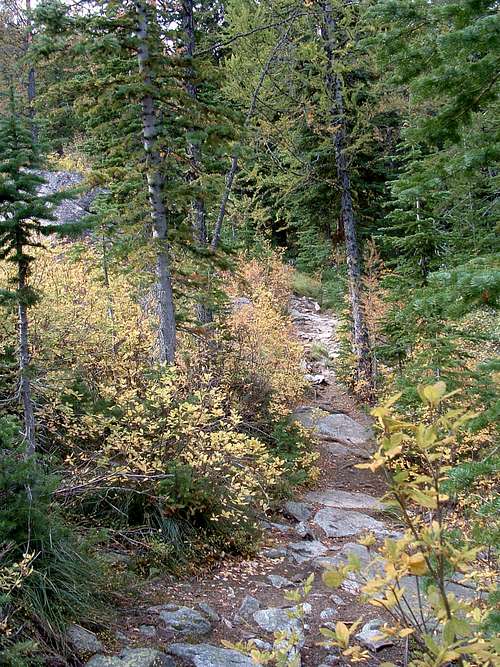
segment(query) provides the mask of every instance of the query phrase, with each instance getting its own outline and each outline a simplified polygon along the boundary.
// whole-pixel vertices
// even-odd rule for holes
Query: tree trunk
[[[347,156],[348,139],[341,77],[335,73],[334,66],[335,31],[336,24],[330,3],[322,4],[323,20],[320,31],[327,61],[326,86],[331,105],[332,124],[335,129],[334,148],[338,179],[341,191],[341,218],[344,231],[349,283],[349,292],[353,324],[353,346],[357,359],[357,369],[358,379],[365,381],[370,389],[373,385],[373,380],[370,345],[362,297],[362,288],[360,256],[356,233],[356,222],[353,207],[350,174]]]
[[[34,103],[36,95],[36,75],[34,67],[30,66],[28,74],[27,94],[28,102],[28,109],[31,125],[31,132],[34,143],[38,141],[38,131],[35,120],[35,112]],[[33,40],[33,31],[31,15],[31,0],[26,0],[26,19],[27,23],[26,46],[26,50],[29,49]]]
[[[225,188],[222,195],[219,211],[214,230],[211,246],[212,253],[216,250],[220,240],[223,222],[225,215],[229,198],[238,168],[238,151],[236,148],[231,157],[231,165],[226,177],[226,181]],[[288,35],[291,28],[291,22],[288,27],[280,36],[262,70],[256,87],[253,94],[249,108],[247,112],[243,127],[246,129],[255,111],[258,96],[267,75],[272,64]]]
[[[185,38],[184,43],[184,55],[190,62],[193,57],[196,44],[195,37],[194,4],[193,0],[182,0],[182,26]],[[202,249],[208,246],[205,206],[203,199],[195,197],[192,203],[192,216],[193,238],[196,245]],[[188,175],[188,181],[192,183],[196,179],[201,167],[201,149],[199,143],[191,142],[188,145],[188,155],[190,163],[190,169]],[[194,102],[197,98],[197,88],[193,80],[195,73],[193,67],[188,67],[186,90],[188,95]],[[212,312],[200,301],[196,306],[197,319],[202,323],[207,324],[213,320]]]
[[[146,173],[156,255],[156,293],[159,323],[158,337],[159,351],[159,358],[161,362],[173,363],[175,358],[176,336],[176,329],[168,243],[167,238],[168,226],[165,206],[163,200],[163,179],[161,171],[162,160],[158,146],[158,128],[154,102],[151,93],[147,91],[141,100],[143,141],[146,158]],[[149,91],[153,88],[149,48],[149,25],[148,8],[146,3],[136,2],[135,5],[138,16],[138,64],[145,90]]]
[[[26,295],[28,271],[28,266],[27,262],[20,259],[18,267],[18,328],[19,350],[20,394],[23,406],[24,426],[24,434],[26,445],[26,455],[29,457],[34,455],[36,450],[35,421],[33,404],[31,390],[31,383],[29,375],[30,365],[29,340],[28,306],[26,300]],[[19,257],[23,257],[23,249],[21,243],[17,244],[17,252]]]

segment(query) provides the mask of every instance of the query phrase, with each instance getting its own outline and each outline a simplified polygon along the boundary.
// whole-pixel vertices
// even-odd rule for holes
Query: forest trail
[[[225,559],[210,572],[185,580],[158,578],[136,593],[135,604],[123,610],[111,634],[116,637],[112,653],[122,651],[121,658],[96,655],[87,663],[89,667],[155,667],[159,665],[192,665],[196,667],[250,667],[255,664],[251,659],[222,645],[221,641],[246,642],[254,638],[259,649],[269,648],[274,632],[296,630],[302,638],[301,663],[303,667],[317,667],[344,663],[335,652],[318,646],[321,636],[318,628],[341,620],[348,624],[363,616],[363,624],[383,618],[373,606],[363,606],[355,599],[361,585],[352,574],[336,592],[324,586],[321,575],[325,567],[342,564],[353,551],[364,563],[370,557],[367,549],[356,541],[369,530],[381,538],[393,532],[389,520],[382,516],[379,498],[384,492],[384,481],[369,471],[357,469],[355,465],[368,457],[375,444],[370,419],[360,406],[336,383],[331,361],[339,351],[335,332],[339,322],[333,313],[321,311],[317,303],[307,298],[293,297],[290,312],[295,330],[305,347],[305,370],[312,385],[310,400],[296,410],[296,418],[306,426],[314,428],[319,460],[320,475],[313,489],[309,489],[287,502],[273,520],[265,523],[265,540],[260,552],[249,560]],[[306,602],[306,614],[301,622],[290,618],[287,609],[295,604],[284,597],[285,590],[299,588],[311,573],[315,574],[314,584]],[[365,624],[365,646],[372,648],[372,657],[365,665],[377,665],[389,659],[397,662],[400,652],[396,647],[380,647],[370,640],[370,630]]]

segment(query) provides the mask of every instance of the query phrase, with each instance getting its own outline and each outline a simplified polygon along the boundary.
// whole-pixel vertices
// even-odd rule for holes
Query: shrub
[[[254,288],[252,302],[237,309],[228,317],[227,326],[230,340],[225,361],[225,377],[228,385],[234,392],[244,417],[254,421],[261,419],[274,421],[283,417],[298,400],[304,391],[305,385],[301,363],[304,349],[294,337],[290,319],[276,307],[274,296],[264,287]]]
[[[40,636],[46,641],[57,645],[66,622],[76,617],[81,618],[91,611],[95,617],[99,579],[98,568],[83,546],[79,544],[74,534],[64,523],[53,500],[53,493],[57,480],[44,472],[41,462],[34,457],[27,460],[18,443],[19,425],[13,417],[3,416],[0,420],[1,455],[0,460],[0,621],[4,631],[0,646],[21,662],[23,652],[30,652],[32,645],[22,643],[23,638]],[[16,636],[11,629],[23,623],[25,631]]]
[[[495,665],[500,656],[499,645],[491,635],[490,626],[495,623],[493,597],[485,599],[484,593],[494,593],[498,572],[495,554],[460,523],[460,531],[454,530],[458,518],[444,491],[444,484],[449,477],[450,467],[446,464],[459,432],[472,417],[466,408],[448,409],[445,383],[418,387],[419,396],[426,409],[426,416],[417,424],[401,418],[392,408],[398,396],[372,411],[381,428],[380,446],[370,463],[358,465],[373,470],[381,468],[387,470],[390,489],[386,499],[387,505],[399,507],[406,530],[400,539],[386,539],[370,566],[362,565],[355,557],[345,566],[325,572],[324,582],[334,588],[340,585],[351,571],[365,583],[361,588],[365,601],[384,610],[393,620],[380,630],[382,635],[412,638],[415,645],[414,659],[408,663],[413,667],[440,667],[456,661],[466,664]],[[340,647],[344,655],[363,660],[362,648],[352,644],[352,632],[346,632],[342,623],[335,630],[321,629],[327,644]],[[472,599],[458,592],[461,582],[476,592]],[[367,536],[363,543],[370,548],[376,543],[374,536]],[[453,591],[449,586],[450,581],[456,585]]]
[[[52,412],[49,421],[60,424],[59,438],[66,443],[70,437],[72,454],[68,462],[72,473],[59,493],[67,498],[67,503],[102,517],[108,515],[115,525],[149,525],[156,528],[168,517],[176,517],[213,532],[223,526],[234,530],[249,521],[253,513],[266,510],[270,493],[283,473],[283,463],[260,442],[238,431],[239,416],[228,404],[223,389],[214,385],[211,376],[205,376],[198,388],[188,388],[186,378],[174,369],[160,368],[146,376],[139,374],[125,387],[121,382],[99,386],[100,411],[82,409],[83,402],[58,402],[45,407]],[[121,507],[121,517],[115,510]]]

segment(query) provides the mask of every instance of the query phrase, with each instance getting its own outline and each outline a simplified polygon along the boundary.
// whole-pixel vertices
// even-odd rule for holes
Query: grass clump
[[[36,646],[46,653],[56,649],[59,653],[64,646],[63,636],[66,623],[76,618],[80,621],[91,614],[95,619],[100,580],[96,564],[87,549],[77,539],[74,532],[65,523],[52,498],[57,479],[45,472],[41,461],[35,457],[26,458],[18,438],[19,426],[16,417],[5,415],[0,420],[0,622],[4,631],[0,640],[1,664],[33,664],[30,655]],[[9,655],[11,663],[1,662]]]
[[[308,297],[320,302],[322,298],[322,286],[320,281],[313,276],[297,271],[294,274],[292,283],[293,291],[296,295]]]

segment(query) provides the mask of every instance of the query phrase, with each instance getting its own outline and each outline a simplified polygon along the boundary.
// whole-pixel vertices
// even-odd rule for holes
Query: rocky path
[[[93,643],[95,636],[83,634],[79,641],[92,643],[87,652],[96,653],[87,663],[87,667],[150,667],[191,665],[195,667],[250,667],[256,663],[241,653],[223,647],[222,640],[234,642],[253,640],[259,649],[269,648],[274,632],[295,630],[301,638],[301,663],[303,667],[322,667],[345,664],[336,652],[318,646],[320,627],[341,620],[349,624],[363,615],[365,625],[358,639],[370,650],[371,658],[366,665],[377,665],[389,659],[398,663],[399,647],[383,646],[372,640],[380,615],[375,608],[361,605],[357,599],[360,584],[353,575],[334,593],[323,585],[321,575],[325,568],[345,562],[352,552],[364,562],[369,560],[368,550],[356,541],[369,530],[380,538],[392,534],[395,528],[383,514],[379,498],[384,492],[383,481],[366,471],[355,468],[355,464],[369,457],[375,443],[368,416],[336,383],[331,363],[337,354],[335,315],[320,311],[318,305],[306,298],[293,298],[290,310],[295,328],[307,351],[305,372],[311,384],[311,400],[296,411],[296,419],[313,430],[317,440],[321,475],[315,489],[285,504],[280,516],[266,524],[266,544],[255,558],[245,561],[224,561],[212,574],[194,581],[156,581],[150,584],[137,607],[124,611],[112,656],[105,656],[101,645]],[[294,606],[284,598],[284,591],[298,587],[314,571],[315,580],[305,608],[307,612],[302,622],[289,616],[289,608]]]

